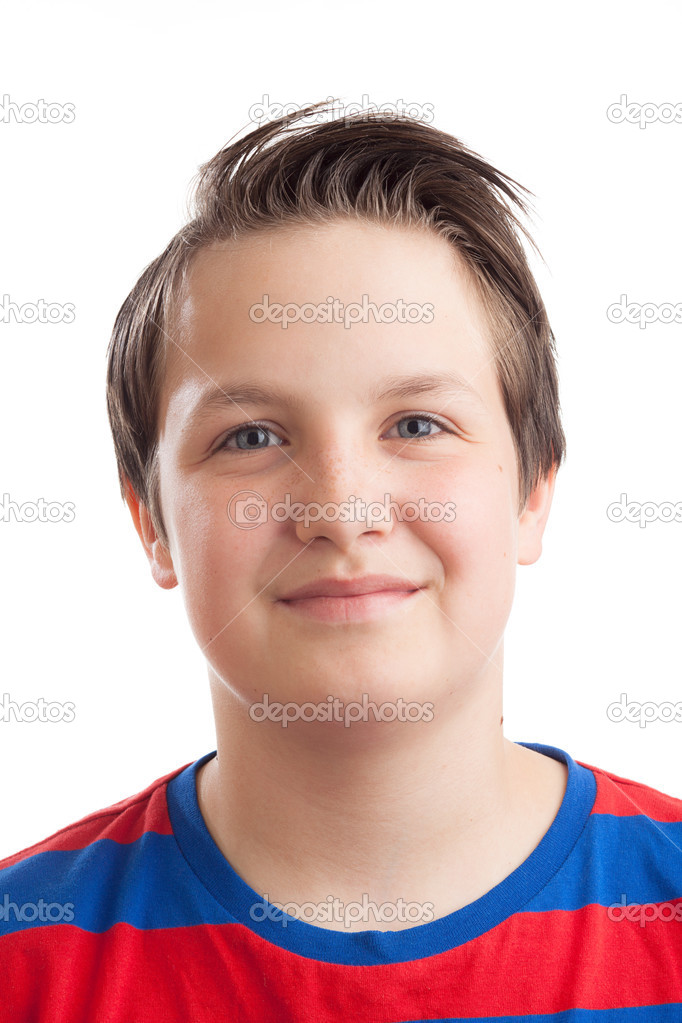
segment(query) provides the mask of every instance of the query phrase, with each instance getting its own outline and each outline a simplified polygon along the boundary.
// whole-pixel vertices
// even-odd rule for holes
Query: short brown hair
[[[529,191],[485,161],[457,139],[421,121],[378,111],[319,121],[329,102],[314,104],[257,127],[240,140],[227,145],[200,168],[188,223],[174,236],[162,254],[146,267],[117,314],[107,355],[107,407],[116,453],[121,491],[125,498],[127,481],[149,511],[159,539],[169,545],[160,509],[158,465],[158,414],[174,306],[194,255],[203,247],[278,226],[329,223],[346,217],[386,225],[431,229],[450,243],[461,257],[485,311],[490,328],[491,349],[517,455],[520,513],[537,482],[559,466],[565,454],[565,440],[560,419],[554,337],[518,232],[536,247],[507,200],[527,215]],[[313,114],[315,123],[304,123]]]

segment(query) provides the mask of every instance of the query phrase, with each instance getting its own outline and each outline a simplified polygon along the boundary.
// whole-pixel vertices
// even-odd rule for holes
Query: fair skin
[[[373,902],[431,902],[438,918],[475,900],[508,876],[536,847],[559,810],[567,779],[564,765],[506,740],[501,726],[503,633],[512,604],[516,566],[537,561],[552,498],[554,475],[540,482],[519,516],[515,451],[487,342],[486,323],[465,271],[447,243],[430,233],[344,221],[314,228],[298,226],[264,232],[200,251],[192,266],[173,332],[160,409],[160,498],[169,547],[157,538],[149,514],[131,491],[127,501],[158,585],[181,588],[193,632],[207,659],[216,724],[218,756],[203,767],[197,782],[200,809],[217,846],[246,883],[275,903],[325,903],[329,894],[347,904],[367,894]],[[399,520],[265,521],[250,530],[236,527],[225,512],[231,496],[248,489],[271,506],[279,500],[347,504],[351,495],[370,501],[456,503],[456,521]],[[254,322],[247,311],[266,294],[275,302],[359,301],[433,303],[433,322],[355,324]],[[254,721],[247,711],[267,693],[271,702],[360,701],[365,693],[378,704],[402,700],[434,705],[429,721],[294,722]],[[281,600],[292,589],[322,578],[352,578],[384,573],[410,581],[418,591],[353,612],[348,598],[336,601],[327,620]],[[453,373],[474,389],[379,397],[398,377]],[[229,401],[195,416],[198,401],[217,384],[234,397],[234,381],[258,384],[281,398]],[[370,920],[349,929],[397,929],[413,923],[378,924]],[[262,433],[247,430],[227,441],[228,430],[258,420]]]

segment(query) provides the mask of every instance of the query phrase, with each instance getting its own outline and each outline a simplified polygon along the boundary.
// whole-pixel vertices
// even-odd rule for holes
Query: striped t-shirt
[[[0,1020],[4,1023],[264,1023],[412,1023],[474,1020],[603,1023],[665,1023],[682,1020],[682,801],[645,786],[581,763],[554,747],[523,743],[568,765],[567,787],[557,817],[533,853],[502,882],[474,902],[446,916],[400,930],[333,930],[297,919],[268,902],[242,880],[216,846],[201,816],[196,793],[196,772],[215,752],[158,780],[142,792],[87,817],[0,864]]]

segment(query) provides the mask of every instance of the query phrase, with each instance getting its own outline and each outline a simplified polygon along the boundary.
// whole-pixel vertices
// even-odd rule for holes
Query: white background
[[[631,501],[682,501],[680,403],[682,328],[675,324],[611,324],[605,310],[624,293],[632,302],[682,303],[680,176],[682,124],[612,124],[605,111],[625,93],[631,102],[682,103],[679,49],[682,16],[676,3],[575,3],[562,10],[544,3],[346,3],[340,8],[305,2],[229,6],[195,3],[27,3],[4,12],[0,92],[20,105],[40,99],[76,105],[73,124],[0,124],[0,196],[2,223],[0,293],[18,302],[73,302],[74,324],[0,324],[0,491],[17,501],[72,501],[77,511],[73,523],[0,523],[3,641],[0,650],[0,691],[16,701],[73,701],[77,712],[72,724],[0,722],[0,856],[16,851],[98,808],[130,795],[215,747],[205,666],[187,623],[180,592],[158,589],[121,498],[105,407],[105,351],[116,313],[140,272],[182,225],[189,183],[200,165],[247,125],[254,102],[304,103],[336,96],[345,102],[433,104],[435,126],[451,133],[534,192],[537,217],[531,227],[548,266],[533,263],[559,346],[562,408],[568,445],[540,563],[519,569],[516,599],[506,636],[505,727],[510,739],[556,744],[579,759],[682,797],[682,723],[612,723],[605,710],[623,692],[636,701],[682,701],[678,644],[682,523],[612,523],[605,509],[624,492]]]

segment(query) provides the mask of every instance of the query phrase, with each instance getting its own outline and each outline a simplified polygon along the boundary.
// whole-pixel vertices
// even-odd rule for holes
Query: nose
[[[296,534],[304,545],[317,538],[329,540],[345,552],[361,537],[377,541],[389,535],[394,525],[385,486],[380,480],[381,474],[368,461],[349,454],[347,450],[327,450],[307,464],[306,469],[312,481],[304,477],[291,499],[304,505],[297,509]]]

